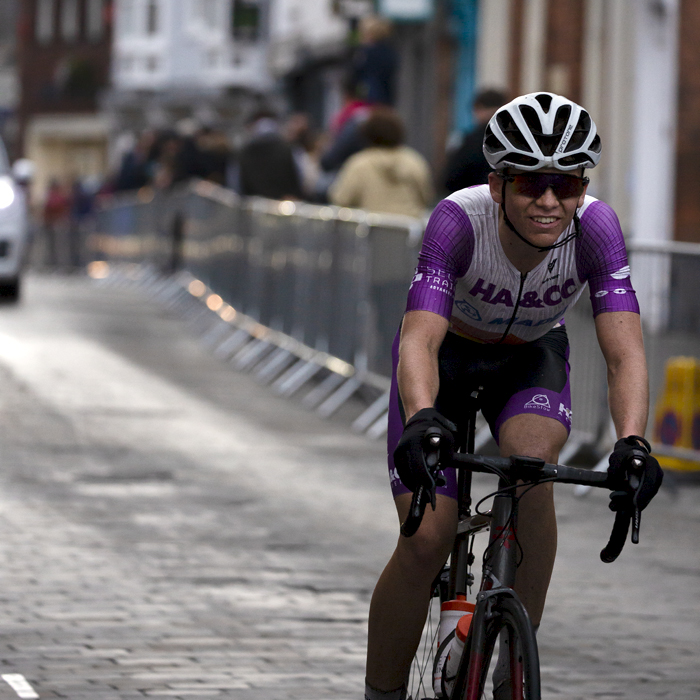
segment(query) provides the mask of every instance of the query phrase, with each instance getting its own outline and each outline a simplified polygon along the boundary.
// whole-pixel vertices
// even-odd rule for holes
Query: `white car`
[[[27,256],[29,244],[29,229],[25,191],[14,179],[4,146],[0,140],[0,301],[16,301],[19,297],[22,274]]]

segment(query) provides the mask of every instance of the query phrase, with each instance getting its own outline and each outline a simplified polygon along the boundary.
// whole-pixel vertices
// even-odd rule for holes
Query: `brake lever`
[[[445,476],[438,472],[440,456],[440,445],[442,434],[438,428],[429,428],[424,437],[423,452],[423,458],[429,482],[422,485],[414,492],[406,521],[400,526],[401,534],[410,538],[417,530],[420,525],[428,501],[433,511],[436,509],[436,486],[443,486],[446,482]]]
[[[629,461],[632,467],[636,471],[629,472],[629,482],[630,486],[634,491],[634,495],[632,500],[633,504],[633,510],[631,522],[632,526],[631,539],[633,544],[639,544],[639,537],[641,521],[641,511],[636,504],[637,497],[641,489],[643,481],[639,476],[639,472],[645,467],[645,461],[643,457],[643,453],[639,450],[641,457],[633,452]]]
[[[423,460],[431,483],[425,487],[420,487],[425,489],[430,498],[431,509],[434,511],[436,507],[436,486],[444,485],[445,479],[443,475],[438,473],[439,462],[440,458],[440,446],[442,434],[438,428],[430,428],[426,433],[423,442]]]

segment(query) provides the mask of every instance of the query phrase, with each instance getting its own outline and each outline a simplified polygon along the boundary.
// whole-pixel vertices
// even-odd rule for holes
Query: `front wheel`
[[[530,700],[541,700],[538,650],[534,630],[523,605],[517,598],[503,595],[493,607],[493,617],[486,621],[480,632],[473,623],[465,649],[465,653],[452,695],[450,700]],[[509,668],[499,670],[495,678],[497,686],[493,687],[491,681],[496,669],[498,654],[496,650],[499,637],[509,648]]]

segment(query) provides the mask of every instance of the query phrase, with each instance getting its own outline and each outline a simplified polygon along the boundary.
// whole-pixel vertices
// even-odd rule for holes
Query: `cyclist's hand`
[[[614,511],[623,511],[632,512],[634,507],[644,510],[659,490],[663,479],[663,472],[657,460],[649,454],[650,447],[647,441],[637,436],[628,436],[617,441],[614,450],[609,459],[608,480],[611,487],[615,489],[611,496],[610,509]],[[643,471],[638,471],[641,482],[637,488],[632,488],[627,474],[634,471],[630,463],[635,456],[645,461]]]
[[[440,453],[440,463],[442,467],[447,466],[453,451],[456,426],[433,408],[425,408],[417,412],[407,423],[393,455],[396,468],[402,483],[413,492],[417,491],[420,486],[430,486],[432,482],[424,457],[424,441],[427,429],[436,428],[441,432]]]

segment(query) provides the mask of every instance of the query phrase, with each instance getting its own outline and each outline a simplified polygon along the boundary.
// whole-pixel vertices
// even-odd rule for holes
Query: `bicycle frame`
[[[483,664],[485,660],[482,655],[469,653],[471,649],[479,650],[485,647],[488,621],[497,615],[502,598],[509,598],[521,617],[527,621],[529,653],[527,669],[523,668],[517,637],[508,629],[509,647],[512,651],[510,677],[517,680],[512,689],[513,697],[523,698],[522,677],[526,676],[528,685],[528,697],[540,697],[539,661],[535,637],[526,610],[513,589],[518,561],[517,524],[518,497],[516,491],[517,477],[499,479],[499,492],[495,495],[490,515],[489,540],[484,556],[481,586],[476,598],[476,603],[469,635],[454,684],[452,697],[468,700],[480,700],[484,678]],[[458,535],[450,570],[455,569],[455,582],[470,581],[468,569],[472,562],[468,554],[464,560],[464,553],[471,537],[486,526],[478,515],[466,520]]]

